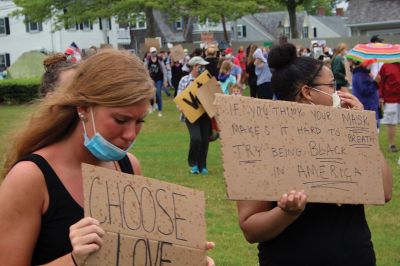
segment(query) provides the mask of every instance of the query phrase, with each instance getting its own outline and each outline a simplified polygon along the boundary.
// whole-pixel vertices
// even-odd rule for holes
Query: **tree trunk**
[[[155,26],[153,12],[152,8],[146,8],[145,10],[146,22],[147,26],[146,37],[151,38],[157,37],[155,35]]]
[[[227,44],[231,43],[229,42],[229,38],[228,33],[226,27],[226,19],[224,14],[221,14],[221,22],[223,27],[224,35],[225,40]]]
[[[292,38],[294,39],[298,38],[297,23],[296,9],[297,3],[296,5],[296,0],[290,0],[286,2],[287,8],[289,14],[290,26],[291,32],[291,36],[287,36],[290,38]]]

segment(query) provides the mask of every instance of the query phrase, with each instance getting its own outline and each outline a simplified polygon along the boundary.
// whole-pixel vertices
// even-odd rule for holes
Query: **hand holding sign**
[[[205,223],[204,210],[205,206],[204,193],[184,187],[139,176],[134,176],[94,166],[83,164],[85,203],[85,216],[89,216],[98,220],[101,226],[106,232],[102,240],[104,243],[101,250],[88,258],[87,265],[146,265],[149,261],[151,265],[161,265],[166,262],[175,265],[206,265],[207,261],[206,254]]]
[[[250,98],[216,94],[217,120],[220,130],[225,177],[229,198],[237,200],[253,200],[276,201],[287,191],[305,189],[309,202],[365,204],[384,204],[381,163],[381,159],[376,131],[376,121],[374,112],[339,109],[323,106],[315,106],[291,102],[262,100]]]

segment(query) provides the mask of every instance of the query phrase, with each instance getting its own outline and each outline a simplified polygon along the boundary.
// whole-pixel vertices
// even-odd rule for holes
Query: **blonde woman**
[[[348,88],[347,87],[349,83],[346,77],[345,60],[344,56],[348,48],[347,49],[347,44],[343,43],[339,43],[337,47],[335,48],[334,53],[332,57],[331,68],[337,85],[336,89],[345,92],[349,92]]]
[[[88,255],[100,249],[104,232],[97,220],[83,216],[83,195],[81,163],[86,163],[128,173],[141,174],[140,164],[135,156],[127,152],[134,142],[140,130],[148,109],[148,104],[154,93],[154,84],[140,59],[127,53],[108,49],[90,57],[79,65],[70,81],[62,84],[52,95],[39,103],[27,125],[14,137],[10,151],[6,156],[5,177],[0,189],[0,252],[1,265],[84,265]]]
[[[218,79],[221,87],[222,92],[225,94],[229,94],[229,87],[236,84],[237,83],[236,78],[232,75],[230,74],[233,66],[231,62],[229,61],[224,61],[221,66],[219,73]]]

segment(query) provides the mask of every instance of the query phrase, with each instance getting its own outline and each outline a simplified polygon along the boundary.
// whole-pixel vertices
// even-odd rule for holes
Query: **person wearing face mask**
[[[247,241],[251,243],[258,243],[259,257],[259,266],[274,265],[328,265],[332,266],[353,265],[375,265],[376,263],[370,232],[365,216],[363,205],[315,203],[307,203],[307,195],[305,191],[282,191],[282,196],[277,202],[267,201],[238,201],[239,224]],[[268,63],[273,71],[271,86],[278,100],[291,101],[306,104],[332,106],[336,105],[334,77],[330,69],[320,61],[309,57],[297,57],[296,48],[293,44],[288,43],[272,48],[269,54]],[[382,177],[386,202],[391,199],[392,185],[392,176],[382,153]],[[351,94],[339,91],[340,102],[341,108],[351,108],[362,110],[362,104]]]
[[[149,106],[149,101],[154,95],[154,83],[140,59],[130,53],[107,49],[84,60],[77,66],[70,82],[61,83],[51,96],[43,99],[32,109],[33,113],[27,124],[10,141],[10,148],[5,157],[5,163],[2,175],[4,179],[0,188],[0,257],[1,265],[32,265],[83,266],[88,256],[102,248],[104,232],[99,221],[91,217],[84,217],[84,197],[81,164],[85,163],[126,173],[140,175],[142,170],[136,157],[128,152],[140,131]],[[210,259],[209,265],[215,265]],[[110,76],[110,68],[114,72]]]
[[[267,60],[262,51],[260,48],[257,48],[254,53],[253,55],[255,68],[255,73],[257,77],[257,87],[256,92],[257,98],[266,99],[272,99],[273,97],[273,93],[270,87],[271,76],[272,76]]]
[[[188,162],[191,174],[208,174],[207,163],[207,157],[211,133],[211,120],[205,111],[205,113],[202,116],[192,123],[185,119],[184,118],[183,114],[181,114],[181,120],[184,120],[188,129],[190,138],[190,143],[188,155]],[[199,56],[194,56],[188,63],[191,69],[190,73],[182,78],[179,84],[178,95],[184,91],[205,69],[205,65],[210,64]]]

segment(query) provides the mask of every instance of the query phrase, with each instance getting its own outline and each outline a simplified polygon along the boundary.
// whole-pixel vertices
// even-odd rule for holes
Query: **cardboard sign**
[[[85,215],[98,219],[106,233],[104,237],[104,244],[100,250],[88,258],[86,265],[163,265],[167,263],[174,265],[206,265],[206,247],[205,204],[204,193],[199,191],[176,185],[140,176],[135,176],[82,163],[85,205]]]
[[[171,59],[174,61],[179,61],[184,59],[185,57],[184,49],[183,49],[182,45],[175,45],[170,49],[171,53]]]
[[[156,38],[145,38],[145,49],[146,51],[144,52],[149,52],[150,47],[155,47],[157,50],[157,52],[161,52],[160,51],[161,46],[160,39]]]
[[[198,99],[210,118],[213,118],[216,112],[216,108],[214,104],[215,96],[216,93],[223,93],[218,82],[215,78],[216,77],[212,77],[209,81],[200,88],[198,89],[197,94]]]
[[[201,42],[204,43],[210,43],[214,42],[214,33],[212,32],[202,32],[201,35]]]
[[[359,111],[347,109],[336,109],[325,106],[316,106],[292,102],[263,100],[245,97],[216,94],[217,121],[220,131],[225,179],[229,198],[237,200],[255,200],[276,201],[280,199],[281,195],[292,190],[304,190],[308,197],[308,202],[363,204],[384,204],[384,197],[381,164],[375,115],[373,111]]]
[[[198,89],[205,84],[212,78],[208,71],[204,71],[201,75],[196,78],[184,91],[175,97],[174,101],[179,107],[182,111],[186,118],[193,124],[200,116],[204,114],[205,111],[199,100],[197,96]]]

